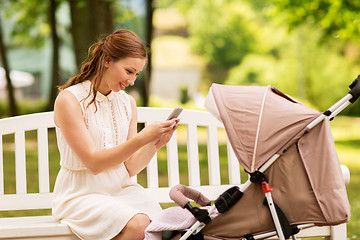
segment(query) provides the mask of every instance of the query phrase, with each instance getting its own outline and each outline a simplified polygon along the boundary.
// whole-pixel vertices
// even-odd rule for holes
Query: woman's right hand
[[[145,168],[151,160],[155,153],[169,141],[172,135],[178,126],[179,119],[173,119],[166,121],[162,122],[158,122],[150,124],[140,131],[133,139],[137,138],[136,142],[142,144],[143,148],[135,153],[132,157],[125,161],[125,166],[128,171],[130,176],[133,176],[137,174]]]
[[[152,142],[156,142],[165,134],[167,134],[172,131],[175,125],[177,120],[176,119],[172,119],[172,120],[165,121],[163,122],[159,122],[153,123],[147,126],[139,132],[148,143]]]
[[[169,142],[172,137],[174,132],[175,132],[178,127],[179,119],[176,119],[175,122],[175,124],[173,124],[171,130],[163,134],[158,140],[154,142],[155,144],[156,149],[158,150],[163,147],[163,146]]]

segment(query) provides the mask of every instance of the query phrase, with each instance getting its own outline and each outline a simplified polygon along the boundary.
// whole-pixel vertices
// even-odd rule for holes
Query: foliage
[[[176,6],[178,2],[177,0],[155,0],[154,3],[156,8],[170,8],[175,6],[176,8],[175,4]],[[188,2],[186,2],[188,0],[185,0],[186,4],[184,5],[189,6]],[[182,2],[184,2],[183,0]]]
[[[358,147],[360,143],[360,118],[346,117],[338,117],[333,121],[332,120],[331,125],[336,147],[339,159],[341,163],[347,165],[350,171],[351,176],[350,183],[347,187],[347,190],[351,207],[351,217],[350,221],[347,226],[348,234],[348,239],[360,239],[360,191],[358,191],[360,182],[360,148]]]
[[[360,1],[348,0],[320,0],[304,1],[282,0],[274,0],[274,4],[277,10],[272,13],[277,14],[285,14],[286,21],[289,25],[290,29],[293,29],[303,24],[318,24],[323,30],[323,37],[326,38],[339,37],[345,39],[355,39],[360,40],[360,22],[359,17],[360,5]]]
[[[188,92],[188,87],[184,86],[185,87],[181,87],[180,90],[180,100],[181,104],[185,104],[190,101],[190,98]]]
[[[46,38],[50,33],[51,29],[48,20],[48,2],[41,0],[16,0],[11,2],[6,9],[5,16],[12,19],[14,23],[12,27],[11,38],[11,43],[10,47],[14,47],[25,46],[38,47],[42,46],[45,42]]]
[[[325,110],[347,93],[347,88],[354,78],[359,70],[350,59],[345,58],[339,53],[343,43],[340,41],[319,45],[318,43],[321,36],[317,29],[307,26],[297,30],[289,34],[284,33],[287,37],[282,40],[279,44],[274,45],[272,50],[268,53],[256,54],[250,54],[246,56],[243,62],[231,70],[228,78],[225,84],[238,85],[273,85],[283,91],[304,101],[308,101],[310,105],[315,106],[320,110]],[[330,47],[334,51],[329,51]]]
[[[9,47],[43,47],[51,32],[50,25],[48,19],[49,5],[49,1],[39,0],[2,0],[1,4],[4,6],[5,17],[9,19],[14,23],[11,26],[11,41],[9,41]],[[119,23],[129,21],[134,18],[134,13],[119,3],[121,2],[114,0],[105,0],[105,2],[109,2],[113,7],[115,13],[114,20]],[[57,22],[57,29],[62,42],[67,41],[64,43],[70,47],[72,44],[69,36],[71,21],[67,18],[58,16],[62,20]],[[81,1],[77,1],[76,6],[82,8],[87,4],[92,4],[88,1],[82,0]],[[56,0],[60,10],[65,4],[66,6],[68,1],[64,0]],[[85,26],[79,26],[83,28]]]
[[[136,18],[139,16],[136,16],[135,12],[127,8],[121,4],[121,1],[113,1],[114,11],[114,21],[120,25],[125,24],[129,24],[129,28],[131,28],[130,26],[131,22],[136,22]],[[131,27],[136,29],[137,30],[141,30],[136,26]]]
[[[248,5],[244,2],[223,0],[215,0],[213,1],[201,0],[195,2],[188,14],[190,24],[188,28],[191,37],[193,49],[197,52],[204,56],[208,63],[216,63],[228,69],[237,64],[250,52],[254,49],[255,31],[259,28],[252,20],[252,12]]]
[[[293,8],[280,4],[288,1],[233,1],[229,0],[197,1],[188,0],[181,4],[170,0],[170,5],[176,5],[189,15],[189,32],[192,43],[193,49],[207,60],[208,66],[204,76],[214,82],[213,75],[221,83],[221,78],[226,78],[227,70],[231,70],[225,84],[262,85],[274,85],[285,92],[321,110],[326,109],[330,106],[347,92],[347,87],[358,73],[360,59],[359,46],[348,39],[354,39],[356,32],[352,32],[352,38],[346,37],[345,32],[351,34],[347,24],[330,24],[326,29],[323,24],[331,20],[342,22],[335,19],[337,15],[342,15],[343,11],[334,11],[336,3],[341,6],[346,5],[347,1],[332,1],[327,8],[323,8],[324,13],[317,16],[313,22],[308,15],[307,21],[292,15]],[[289,1],[291,6],[296,5],[298,11],[302,13],[301,6],[306,11],[307,7],[318,8],[312,3],[301,1]],[[332,38],[330,32],[334,33],[335,29],[344,33],[342,37]],[[357,111],[349,109],[346,113],[355,115]],[[295,25],[292,20],[286,21],[292,17],[298,20]],[[322,7],[322,0],[316,1]],[[226,71],[222,71],[217,65],[222,67]],[[352,26],[357,27],[356,20]],[[288,32],[289,25],[293,31]],[[344,20],[344,16],[338,17]]]
[[[165,43],[170,41],[187,45],[189,39],[193,50],[200,55],[195,62],[191,60],[185,62],[204,70],[202,88],[207,90],[209,84],[215,82],[231,84],[248,84],[266,85],[271,84],[283,91],[322,110],[346,93],[346,87],[359,74],[360,62],[360,48],[358,40],[360,31],[357,13],[359,12],[360,2],[349,0],[321,0],[307,1],[273,0],[267,1],[253,0],[154,0],[154,6],[158,8],[176,8],[186,15],[189,38],[181,36],[161,37],[152,42],[153,48],[153,61],[179,67],[179,55],[175,53],[187,51],[186,57],[193,59],[194,55],[186,48],[170,47]],[[29,44],[41,46],[50,32],[50,28],[47,22],[48,1],[32,0],[0,0],[2,6],[7,16],[14,20],[13,35],[10,42],[12,47]],[[144,36],[144,18],[125,6],[132,0],[104,0],[112,3],[114,7],[116,27],[126,27]],[[69,31],[70,21],[58,25],[60,38],[68,47],[72,47]],[[344,110],[345,114],[360,115],[359,103],[352,107]],[[167,51],[178,58],[172,61],[159,51],[163,53]],[[57,0],[61,6],[69,1]],[[84,5],[88,1],[82,0],[77,4]],[[202,59],[206,60],[207,66],[202,66]],[[197,63],[200,58],[201,64]],[[288,32],[289,27],[292,31]]]

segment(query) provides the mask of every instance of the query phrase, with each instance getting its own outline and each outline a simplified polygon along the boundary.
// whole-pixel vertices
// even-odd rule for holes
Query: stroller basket
[[[233,195],[237,190],[233,189],[219,197],[222,204],[216,203],[208,209],[209,214],[217,210],[220,214],[211,221],[203,222],[204,216],[196,222],[180,239],[186,239],[196,232],[200,231],[201,238],[210,239],[260,239],[276,235],[282,240],[298,233],[300,229],[316,225],[320,226],[341,224],[350,221],[350,207],[329,123],[328,119],[332,120],[339,112],[358,99],[360,95],[360,75],[350,86],[350,92],[322,114],[305,106],[301,103],[271,86],[266,87],[252,86],[230,86],[215,84],[211,86],[206,102],[207,109],[224,124],[230,142],[236,156],[240,163],[251,176],[249,180],[238,188],[239,194],[235,201],[232,201],[228,211],[221,210],[221,206],[229,204],[221,198],[225,195]],[[185,197],[181,194],[170,195],[172,199],[184,208],[191,209],[185,198],[191,196],[188,189],[180,188],[187,192]]]

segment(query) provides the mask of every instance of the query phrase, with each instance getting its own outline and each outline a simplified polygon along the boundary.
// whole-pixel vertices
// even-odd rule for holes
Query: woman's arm
[[[54,109],[54,119],[55,123],[60,129],[70,147],[83,163],[88,170],[94,174],[102,173],[100,172],[114,167],[130,158],[137,151],[144,146],[160,138],[165,133],[171,131],[173,122],[168,121],[149,125],[148,127],[124,143],[110,149],[95,151],[95,145],[86,127],[84,122],[80,105],[73,94],[68,91],[62,91],[58,96],[55,102]]]
[[[151,142],[147,144],[140,150],[136,152],[124,163],[128,171],[130,176],[133,176],[137,174],[146,167],[151,160],[155,153],[168,142],[173,134],[173,132],[177,129],[179,120],[175,120],[175,122],[171,121],[168,121],[172,126],[169,131],[164,131],[162,135],[155,141]],[[137,132],[137,113],[136,102],[130,95],[132,111],[132,115],[128,137],[128,140],[136,136]],[[146,129],[145,127],[139,134]]]

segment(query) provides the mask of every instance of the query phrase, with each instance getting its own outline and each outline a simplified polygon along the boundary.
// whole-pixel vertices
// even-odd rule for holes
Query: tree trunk
[[[0,51],[2,64],[5,71],[5,77],[7,84],[7,89],[8,95],[7,93],[9,104],[9,112],[10,116],[14,116],[18,115],[18,111],[16,103],[15,95],[14,94],[14,90],[10,77],[10,71],[7,58],[6,51],[2,29],[1,17],[0,19]]]
[[[46,108],[48,111],[53,110],[54,103],[57,95],[57,87],[59,84],[59,74],[60,70],[59,63],[59,45],[60,45],[56,27],[56,13],[57,5],[56,0],[50,0],[49,15],[49,20],[51,28],[52,50],[52,63],[51,76],[52,74],[51,83],[50,94],[48,104]]]
[[[82,62],[86,59],[88,51],[89,46],[93,43],[98,40],[101,35],[106,35],[112,33],[114,29],[113,14],[113,2],[106,0],[85,0],[81,1],[75,0],[69,0],[71,17],[72,22],[71,31],[73,39],[75,54],[76,62],[77,66],[80,66]]]
[[[148,107],[149,103],[150,87],[150,83],[152,67],[152,56],[151,51],[149,51],[148,56],[148,63],[145,70],[144,83],[144,85],[142,89],[143,105]],[[146,42],[150,44],[152,40],[153,36],[153,19],[154,5],[153,7],[154,1],[152,0],[145,0],[147,1],[147,5],[146,26]]]

